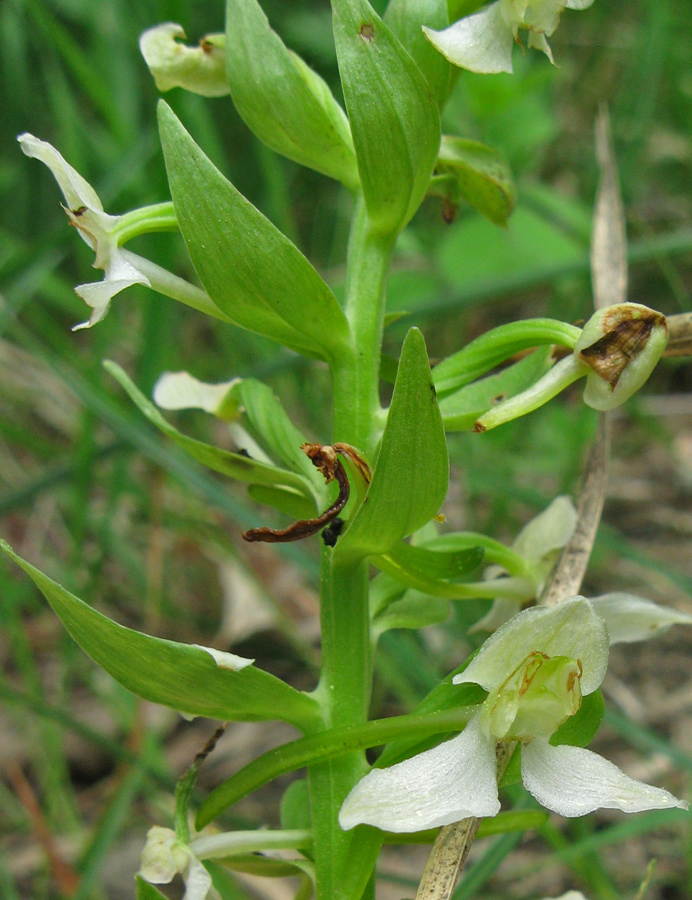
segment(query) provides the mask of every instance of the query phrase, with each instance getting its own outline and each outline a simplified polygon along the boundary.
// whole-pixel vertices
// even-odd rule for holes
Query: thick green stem
[[[332,369],[334,392],[334,440],[352,443],[372,458],[375,450],[380,430],[379,371],[383,330],[386,287],[396,236],[383,237],[372,232],[362,199],[357,206],[348,247],[345,310],[353,334],[354,356],[335,364]]]
[[[346,288],[346,312],[353,338],[352,353],[332,365],[334,396],[334,440],[351,443],[373,460],[379,436],[379,369],[384,322],[385,290],[396,236],[385,238],[372,232],[362,199],[357,206],[348,248]],[[372,679],[371,646],[368,605],[369,567],[365,560],[334,562],[332,549],[324,548],[321,583],[322,667],[317,695],[323,706],[327,727],[357,726],[367,721]],[[360,900],[379,851],[380,840],[369,828],[346,833],[338,825],[338,813],[345,797],[367,768],[363,751],[357,751],[308,769],[313,827],[318,899],[325,900]]]
[[[155,232],[172,231],[178,230],[178,223],[172,201],[166,202],[136,209],[119,217],[119,220],[113,231],[117,238],[118,245],[122,246],[130,240],[142,234]]]

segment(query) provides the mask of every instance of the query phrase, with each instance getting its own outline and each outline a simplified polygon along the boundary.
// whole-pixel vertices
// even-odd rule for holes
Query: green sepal
[[[581,706],[577,713],[566,720],[554,733],[550,739],[550,743],[555,746],[564,744],[579,747],[587,747],[596,735],[601,725],[605,712],[605,705],[602,691],[598,690],[583,697]]]
[[[549,344],[558,344],[573,349],[581,333],[581,329],[560,321],[546,318],[536,318],[499,326],[478,337],[456,353],[440,362],[433,371],[433,380],[440,396],[444,396],[479,378],[515,354],[532,348]]]
[[[503,154],[496,150],[473,140],[443,135],[435,170],[436,175],[451,176],[449,200],[455,206],[462,198],[493,223],[504,226],[517,203],[516,190],[509,165]]]
[[[271,486],[282,486],[295,490],[309,502],[314,502],[311,487],[304,478],[294,473],[249,457],[204,443],[181,433],[164,418],[156,407],[141,393],[121,367],[109,360],[103,362],[106,369],[118,382],[149,421],[164,433],[196,460],[214,471],[240,481]]]
[[[422,29],[423,25],[438,30],[446,28],[450,23],[446,0],[390,0],[386,9],[384,20],[414,60],[424,76],[440,111],[448,98],[450,90],[452,65],[432,45],[425,37]]]
[[[139,875],[135,875],[136,885],[136,900],[168,900],[167,896],[165,895],[154,886]]]
[[[489,376],[465,386],[458,391],[442,398],[439,404],[446,432],[454,432],[472,429],[477,419],[494,405],[525,390],[541,378],[553,365],[551,346],[545,346],[538,349],[523,359],[494,375]]]
[[[419,68],[397,38],[377,14],[367,0],[332,0],[333,24],[339,66],[353,137],[362,187],[369,218],[375,230],[385,234],[395,234],[409,222],[425,196],[439,148],[440,126],[438,110],[428,85]]]
[[[387,552],[402,539],[421,527],[437,514],[446,495],[449,476],[449,465],[445,434],[438,406],[423,336],[415,327],[409,331],[403,345],[396,382],[378,457],[366,498],[336,548],[334,556],[365,556]]]
[[[282,155],[340,181],[354,191],[359,185],[357,165],[348,120],[323,79],[284,45],[281,39],[272,29],[257,0],[226,0],[226,70],[234,104],[248,127],[269,147]]]
[[[220,668],[206,649],[149,636],[118,624],[92,608],[17,555],[3,540],[0,546],[33,580],[76,643],[99,665],[123,686],[144,699],[170,707],[188,715],[240,721],[284,720],[305,731],[315,730],[321,720],[319,705],[311,698],[295,690],[277,678],[251,665],[237,671]]]
[[[350,331],[346,319],[331,290],[302,253],[225,178],[195,143],[167,104],[161,100],[158,107],[160,132],[174,207],[191,259],[206,290],[216,305],[237,325],[270,338],[305,355],[327,360],[338,358],[350,349]]]

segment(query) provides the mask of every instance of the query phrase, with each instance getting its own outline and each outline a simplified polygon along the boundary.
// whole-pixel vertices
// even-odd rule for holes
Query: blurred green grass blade
[[[79,886],[72,900],[90,900],[100,876],[101,870],[122,830],[127,827],[128,819],[143,783],[144,773],[141,768],[135,767],[124,777],[109,804],[95,832],[81,857],[78,868],[81,875]]]

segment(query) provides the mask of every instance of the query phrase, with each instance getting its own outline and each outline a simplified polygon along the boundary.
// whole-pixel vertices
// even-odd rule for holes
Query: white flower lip
[[[148,278],[135,267],[133,255],[118,246],[114,230],[119,218],[105,213],[99,197],[91,186],[62,156],[53,146],[25,132],[17,138],[23,152],[29,157],[38,159],[48,167],[55,178],[64,196],[68,216],[84,241],[96,253],[94,267],[105,270],[104,281],[77,286],[74,291],[93,309],[89,321],[76,326],[73,330],[90,327],[105,317],[113,296],[134,284],[150,285]]]
[[[553,58],[547,39],[557,28],[562,11],[566,8],[580,10],[588,8],[594,0],[497,0],[480,11],[461,19],[442,31],[435,31],[424,26],[423,30],[428,40],[453,64],[483,74],[512,73],[512,51],[520,29],[527,29],[529,33],[528,42],[529,46],[544,52],[553,63]]]
[[[163,92],[179,87],[206,97],[221,97],[229,94],[230,90],[225,71],[225,38],[221,35],[210,35],[202,39],[197,47],[189,47],[180,41],[186,39],[185,31],[179,23],[166,22],[143,31],[139,40],[140,51],[154,79],[157,88]]]
[[[496,741],[485,731],[482,707],[459,736],[387,769],[374,769],[355,786],[342,805],[339,822],[347,830],[359,824],[368,824],[393,832],[414,832],[468,818],[494,815],[500,810],[496,777]],[[549,656],[566,656],[583,663],[582,694],[594,692],[604,678],[608,654],[608,636],[605,622],[596,614],[590,601],[579,597],[550,608],[534,608],[519,614],[488,639],[468,668],[454,679],[455,683],[474,682],[491,691],[499,687],[529,653],[539,652]],[[675,807],[687,809],[688,805],[667,791],[633,780],[593,751],[569,746],[552,746],[547,736],[530,738],[521,745],[521,767],[523,784],[543,806],[565,816],[579,816],[598,808],[613,808],[628,812]]]

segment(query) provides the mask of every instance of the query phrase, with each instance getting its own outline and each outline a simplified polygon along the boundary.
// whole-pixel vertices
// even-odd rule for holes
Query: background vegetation
[[[224,27],[221,1],[5,0],[0,6],[0,529],[20,553],[114,618],[160,635],[232,649],[309,689],[317,636],[316,544],[271,549],[239,546],[239,530],[269,519],[243,491],[199,469],[153,431],[100,367],[102,358],[115,358],[147,392],[162,370],[184,368],[209,381],[256,374],[267,378],[311,438],[328,437],[329,387],[325,371],[262,339],[210,320],[136,286],[116,298],[107,320],[89,332],[69,333],[87,314],[72,286],[93,279],[90,252],[68,227],[49,171],[22,156],[14,136],[26,130],[53,143],[95,187],[113,213],[169,198],[153,112],[157,93],[136,47],[140,31],[163,20],[181,22],[192,40]],[[388,330],[388,352],[396,356],[406,326],[422,325],[432,359],[443,356],[494,324],[535,314],[577,322],[591,312],[587,248],[596,178],[591,129],[599,102],[610,104],[628,221],[632,298],[668,313],[692,310],[692,22],[688,0],[597,0],[586,15],[567,14],[552,43],[558,69],[537,54],[516,55],[517,76],[461,76],[446,115],[446,129],[502,148],[513,166],[521,200],[506,232],[462,208],[455,224],[444,224],[439,201],[431,199],[400,240],[387,304],[409,315]],[[144,832],[151,823],[168,824],[171,784],[214,728],[139,702],[104,675],[74,645],[28,581],[0,560],[0,763],[0,895],[4,898],[130,898]],[[589,593],[628,588],[653,599],[692,610],[692,370],[685,360],[661,364],[647,391],[618,417],[608,504],[585,589]],[[674,810],[629,817],[604,813],[588,820],[553,820],[539,832],[479,841],[460,897],[544,897],[576,886],[593,898],[634,897],[651,857],[659,860],[647,897],[671,900],[692,895],[692,818]],[[529,417],[484,436],[464,435],[451,439],[455,485],[444,510],[452,526],[487,531],[507,540],[557,493],[574,491],[596,418],[573,393]],[[227,98],[211,101],[173,91],[168,100],[203,148],[244,193],[298,244],[339,290],[350,201],[340,187],[273,154],[252,137]],[[598,741],[636,777],[663,782],[686,797],[692,765],[692,634],[679,630],[649,645],[614,651],[606,693],[610,710]],[[374,714],[393,714],[421,696],[462,657],[466,627],[481,611],[481,604],[460,604],[448,628],[390,633],[382,643]],[[285,40],[337,87],[328,0],[270,0],[264,9]],[[289,728],[234,725],[205,769],[213,784],[265,747],[289,738]],[[394,851],[382,862],[382,898],[411,895],[426,856],[423,848]],[[188,277],[194,277],[179,235],[141,237],[135,250]],[[228,822],[276,822],[279,785],[265,789],[241,804]],[[228,897],[288,897],[282,882],[229,881]],[[201,413],[180,417],[186,429],[226,445],[230,436]]]

